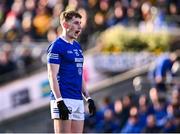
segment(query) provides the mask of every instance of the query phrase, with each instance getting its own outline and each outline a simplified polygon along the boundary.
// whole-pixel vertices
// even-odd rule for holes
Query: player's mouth
[[[75,33],[77,35],[79,35],[81,31],[80,30],[76,30]]]

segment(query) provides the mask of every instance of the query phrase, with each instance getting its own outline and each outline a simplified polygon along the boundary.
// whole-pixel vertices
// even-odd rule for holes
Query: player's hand
[[[158,77],[158,75],[155,79],[156,83],[158,83],[158,84],[162,82],[163,82],[163,78],[162,77]]]
[[[63,100],[57,102],[57,106],[59,110],[60,115],[60,119],[64,120],[68,120],[69,118],[70,111],[68,109],[66,105],[65,105]]]
[[[88,104],[89,112],[91,116],[94,116],[96,112],[96,107],[94,101],[92,99],[88,99]]]

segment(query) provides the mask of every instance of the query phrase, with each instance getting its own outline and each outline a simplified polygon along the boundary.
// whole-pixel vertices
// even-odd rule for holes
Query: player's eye
[[[78,25],[79,24],[80,26],[81,22],[75,21],[74,24]]]

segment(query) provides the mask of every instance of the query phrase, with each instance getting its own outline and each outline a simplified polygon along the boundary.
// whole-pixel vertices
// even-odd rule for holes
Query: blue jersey
[[[156,66],[153,73],[154,77],[158,77],[156,76],[162,77],[166,77],[166,73],[169,72],[171,73],[171,70],[173,63],[169,58],[168,56],[164,55],[160,57],[159,57],[156,62]]]
[[[57,78],[59,84],[60,90],[63,99],[64,98],[75,99],[82,100],[82,83],[83,63],[83,55],[82,50],[78,42],[74,41],[73,42],[72,44],[63,39],[59,37],[50,45],[48,49],[47,60],[48,63],[57,64],[61,65],[60,66]],[[52,92],[51,93],[51,99],[55,99],[55,98]]]

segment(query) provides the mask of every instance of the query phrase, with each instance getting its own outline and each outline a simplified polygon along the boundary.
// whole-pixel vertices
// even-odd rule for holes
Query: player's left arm
[[[92,116],[95,115],[96,111],[96,107],[94,101],[90,96],[88,91],[87,91],[84,79],[83,78],[82,85],[82,92],[83,96],[88,103],[89,112]]]
[[[82,83],[82,93],[85,100],[87,101],[89,101],[87,100],[91,98],[88,91],[87,91],[85,83],[85,80],[83,78]]]

